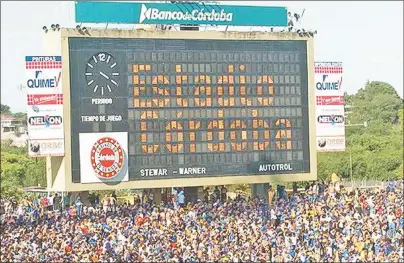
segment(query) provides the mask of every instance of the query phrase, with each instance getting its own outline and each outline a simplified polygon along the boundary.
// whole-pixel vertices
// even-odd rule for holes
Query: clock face
[[[116,59],[111,55],[105,52],[99,52],[90,57],[86,65],[85,76],[88,88],[92,89],[92,92],[96,94],[105,95],[113,92],[119,85],[120,76],[119,69]]]

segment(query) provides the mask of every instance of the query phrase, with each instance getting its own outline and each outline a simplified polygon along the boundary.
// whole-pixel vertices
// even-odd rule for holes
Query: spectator
[[[218,200],[220,200],[220,191],[218,186],[215,186],[213,193],[213,198],[215,202]]]
[[[268,190],[268,202],[270,207],[272,207],[273,199],[275,195],[275,192],[273,188],[272,189],[272,185],[269,185]]]
[[[221,202],[223,202],[223,203],[227,201],[227,189],[223,184],[220,190],[221,194]]]
[[[75,203],[75,207],[77,212],[77,216],[80,217],[81,217],[83,206],[83,202],[81,200],[80,196],[77,196],[76,202]]]
[[[184,191],[181,189],[180,188],[178,195],[177,193],[177,198],[179,206],[182,208],[186,207],[185,206],[185,198]]]
[[[23,204],[31,205],[31,200],[18,204],[16,210],[4,208],[11,202],[0,199],[0,208],[6,212],[0,216],[1,224],[1,262],[185,262],[349,262],[403,262],[404,232],[403,195],[404,182],[400,181],[390,185],[389,191],[357,190],[357,198],[340,188],[340,199],[336,198],[332,184],[324,185],[324,192],[309,190],[298,194],[293,194],[287,199],[274,200],[269,210],[269,221],[262,215],[266,210],[261,201],[256,199],[247,200],[241,197],[234,201],[216,202],[215,205],[201,201],[178,210],[172,209],[172,205],[159,206],[148,203],[133,205],[117,205],[115,213],[108,213],[103,210],[83,209],[80,216],[75,204],[67,212],[43,211],[33,206],[31,212],[27,212]],[[179,189],[178,200],[183,192]]]

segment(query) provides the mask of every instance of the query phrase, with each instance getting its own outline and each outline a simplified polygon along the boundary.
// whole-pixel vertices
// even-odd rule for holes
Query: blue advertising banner
[[[134,24],[196,24],[200,25],[204,24],[238,26],[287,26],[287,11],[286,7],[252,6],[209,5],[190,3],[145,3],[123,2],[95,2],[87,1],[85,2],[76,2],[75,9],[75,15],[76,22],[83,23],[111,23]]]

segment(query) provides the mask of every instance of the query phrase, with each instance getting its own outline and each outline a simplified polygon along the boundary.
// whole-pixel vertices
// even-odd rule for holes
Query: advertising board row
[[[61,75],[62,65],[61,56],[26,56],[25,60],[26,64],[27,108],[28,151],[30,157],[60,156],[64,156],[64,140],[63,117],[63,99]]]
[[[315,76],[315,81],[316,111],[316,123],[317,145],[317,150],[321,152],[341,151],[345,151],[345,122],[344,105],[343,72],[342,62],[315,62],[314,70]]]

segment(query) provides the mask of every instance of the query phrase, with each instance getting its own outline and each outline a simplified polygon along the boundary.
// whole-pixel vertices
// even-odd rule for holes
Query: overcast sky
[[[399,1],[390,2],[386,1],[374,2],[365,1],[361,2],[311,2],[301,1],[297,2],[279,1],[263,2],[251,1],[229,2],[220,2],[224,4],[255,5],[285,6],[292,10],[300,11],[305,8],[302,27],[316,29],[318,33],[315,38],[315,61],[342,61],[344,68],[344,80],[345,88],[349,93],[353,93],[363,86],[367,80],[378,80],[387,82],[394,86],[401,97],[403,97],[403,2]],[[26,90],[19,90],[19,85],[25,85],[25,55],[40,55],[42,47],[41,38],[42,26],[57,23],[64,27],[74,27],[76,24],[74,20],[74,2],[53,1],[45,2],[39,2],[1,1],[1,103],[9,105],[13,111],[26,111]]]

